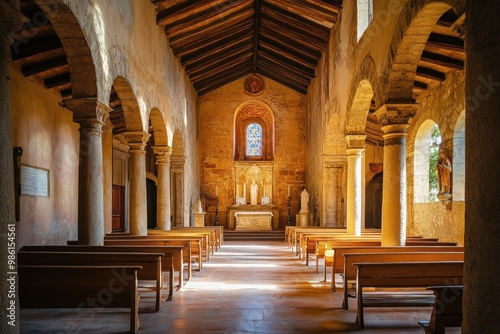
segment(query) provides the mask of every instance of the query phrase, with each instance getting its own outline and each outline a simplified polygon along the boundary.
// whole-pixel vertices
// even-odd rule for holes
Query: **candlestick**
[[[290,185],[288,185],[288,196],[290,196]]]
[[[218,185],[216,185],[216,196],[218,196]]]

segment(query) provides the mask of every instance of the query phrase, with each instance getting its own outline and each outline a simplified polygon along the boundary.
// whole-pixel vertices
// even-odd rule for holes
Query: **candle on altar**
[[[290,197],[290,192],[291,194],[290,189],[290,185],[288,185],[288,197]]]
[[[216,196],[218,196],[218,185],[216,185]]]

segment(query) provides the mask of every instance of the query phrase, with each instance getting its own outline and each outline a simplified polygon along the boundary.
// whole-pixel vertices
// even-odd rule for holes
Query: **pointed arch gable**
[[[442,15],[451,8],[460,16],[465,10],[465,0],[443,0],[439,1],[425,0],[410,0],[403,9],[398,20],[388,54],[388,58],[386,70],[386,80],[387,84],[386,101],[412,101],[412,91],[418,63],[426,44],[428,38],[435,24]]]

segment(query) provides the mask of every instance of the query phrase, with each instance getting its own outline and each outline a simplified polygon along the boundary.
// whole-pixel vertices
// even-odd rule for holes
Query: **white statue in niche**
[[[201,198],[198,199],[197,207],[197,211],[198,213],[202,213],[203,212],[202,207],[202,205]]]
[[[309,195],[306,189],[304,189],[301,194],[301,208],[300,212],[308,212]]]
[[[250,194],[251,196],[250,204],[253,205],[257,205],[258,187],[259,186],[255,183],[255,179],[252,181]]]

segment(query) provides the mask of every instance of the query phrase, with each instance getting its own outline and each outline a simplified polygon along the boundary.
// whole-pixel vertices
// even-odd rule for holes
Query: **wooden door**
[[[112,194],[112,232],[121,232],[125,230],[124,223],[124,217],[125,195],[125,186],[113,185]]]

